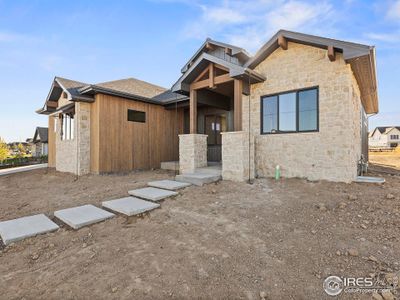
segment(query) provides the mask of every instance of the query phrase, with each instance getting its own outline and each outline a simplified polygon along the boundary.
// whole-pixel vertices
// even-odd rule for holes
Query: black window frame
[[[260,96],[260,117],[261,121],[260,132],[261,135],[272,134],[272,135],[281,134],[305,133],[315,132],[319,132],[319,86],[309,87],[305,88],[292,90],[270,94]],[[305,91],[309,90],[316,90],[317,97],[316,110],[317,108],[316,129],[312,130],[299,130],[299,93]],[[279,108],[280,104],[279,95],[289,94],[292,93],[296,93],[296,131],[283,131],[279,130]],[[268,97],[277,97],[277,125],[278,129],[274,132],[263,132],[264,124],[263,112],[264,110],[264,98]]]
[[[144,111],[140,111],[132,109],[128,109],[127,112],[127,121],[130,122],[142,123],[146,123],[146,112]],[[130,112],[143,114],[144,116],[144,120],[137,120],[131,119],[129,118]]]

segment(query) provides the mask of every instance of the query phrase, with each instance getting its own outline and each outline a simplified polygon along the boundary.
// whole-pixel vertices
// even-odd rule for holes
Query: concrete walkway
[[[47,168],[49,164],[45,163],[43,164],[38,164],[25,166],[10,168],[4,169],[0,169],[0,176],[12,174],[16,173],[29,171],[38,169]]]

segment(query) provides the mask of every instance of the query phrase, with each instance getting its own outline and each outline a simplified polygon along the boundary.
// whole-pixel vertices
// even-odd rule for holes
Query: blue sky
[[[253,53],[280,28],[373,45],[377,46],[377,58],[380,104],[380,114],[370,118],[370,127],[381,125],[400,125],[400,108],[397,90],[400,80],[400,0],[376,1],[354,0],[341,1],[269,0],[203,1],[197,0],[101,1],[45,1],[0,0],[0,136],[8,141],[23,140],[33,136],[35,126],[47,126],[47,118],[33,113],[42,106],[49,91],[52,80],[56,75],[89,83],[93,83],[130,77],[135,77],[169,88],[180,74],[179,70],[207,37],[238,45]]]

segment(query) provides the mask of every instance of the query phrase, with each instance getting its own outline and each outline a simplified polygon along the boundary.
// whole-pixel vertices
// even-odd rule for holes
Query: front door
[[[205,133],[208,137],[207,138],[207,145],[208,143],[207,152],[207,157],[208,161],[217,161],[217,162],[221,161],[221,140],[222,142],[221,132],[225,132],[227,128],[226,117],[225,115],[218,115],[215,114],[211,115],[205,115]]]

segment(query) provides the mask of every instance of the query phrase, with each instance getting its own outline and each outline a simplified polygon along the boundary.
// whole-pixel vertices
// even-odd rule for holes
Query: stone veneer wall
[[[332,62],[327,58],[327,50],[295,43],[289,42],[287,51],[279,48],[254,69],[267,77],[266,82],[251,85],[250,110],[250,129],[255,137],[255,155],[256,175],[261,176],[273,176],[275,166],[280,164],[283,177],[303,177],[312,180],[325,180],[349,182],[357,176],[357,161],[361,154],[361,140],[360,133],[361,111],[360,92],[350,66],[346,64],[341,53],[336,53],[336,61]],[[265,95],[310,87],[319,86],[319,132],[308,133],[274,134],[260,135],[260,97]],[[249,130],[249,97],[243,96],[243,130]]]
[[[56,170],[62,172],[67,172],[76,174],[77,166],[77,146],[76,139],[68,140],[61,140],[61,120],[60,117],[57,121],[56,136],[55,135],[56,153]],[[77,126],[76,122],[74,122],[74,134],[76,134],[76,130]]]
[[[207,135],[201,134],[184,134],[179,136],[179,168],[181,174],[185,173],[189,173],[193,172],[196,168],[205,167],[207,166]]]
[[[74,138],[71,140],[61,140],[61,124],[60,120],[57,121],[56,138],[56,171],[68,172],[80,175],[88,174],[90,171],[90,103],[76,102],[75,105],[74,128]]]
[[[82,102],[76,102],[76,119],[78,131],[76,133],[77,142],[78,146],[78,175],[82,175],[90,173],[90,110],[91,104]]]
[[[254,137],[251,133],[250,138],[248,131],[239,131],[235,132],[222,132],[222,177],[224,180],[243,181],[254,178]]]

